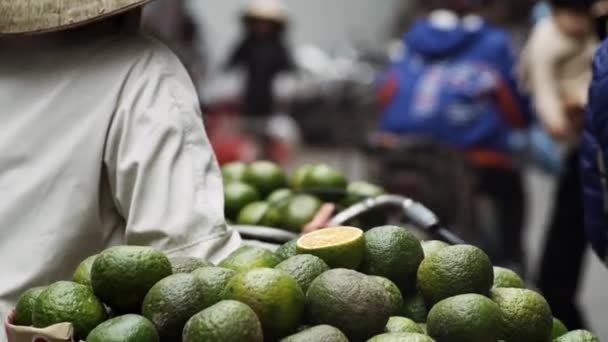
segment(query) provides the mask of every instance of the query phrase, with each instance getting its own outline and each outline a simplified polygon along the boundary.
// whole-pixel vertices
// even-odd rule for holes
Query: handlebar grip
[[[255,240],[272,243],[277,243],[281,244],[297,238],[299,237],[299,234],[294,233],[279,229],[270,227],[253,226],[241,225],[235,225],[231,227],[231,228],[239,232],[242,238],[247,239]]]
[[[439,220],[437,216],[429,209],[420,203],[414,201],[410,199],[408,199],[403,202],[403,208],[405,213],[409,220],[411,220],[413,224],[421,228],[429,230],[439,225]]]

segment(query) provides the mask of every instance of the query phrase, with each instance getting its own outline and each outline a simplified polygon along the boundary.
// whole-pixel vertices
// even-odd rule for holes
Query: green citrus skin
[[[269,227],[277,227],[279,228],[283,226],[283,214],[280,209],[269,204],[268,205],[268,209],[262,220],[259,224],[262,226]]]
[[[568,330],[566,326],[559,319],[553,318],[552,331],[551,340],[554,340],[568,333]]]
[[[290,184],[291,188],[297,191],[303,190],[302,189],[302,188],[304,180],[313,168],[315,166],[311,164],[307,164],[309,165],[304,165],[297,168],[293,174],[290,180]]]
[[[19,297],[15,310],[15,315],[13,320],[13,324],[19,326],[32,326],[32,316],[34,305],[36,301],[39,296],[43,291],[46,287],[36,287],[30,289],[26,291]]]
[[[358,269],[362,262],[365,254],[365,238],[361,229],[350,227],[337,227],[333,228],[329,228],[310,233],[300,238],[297,243],[297,250],[298,254],[309,254],[314,255],[322,259],[332,268],[337,268]]]
[[[73,275],[72,280],[77,283],[90,287],[91,287],[91,269],[93,264],[97,257],[97,255],[94,255],[87,258],[79,264]]]
[[[227,258],[220,262],[219,266],[225,268],[238,272],[242,272],[258,268],[273,268],[280,262],[273,253],[265,249],[251,246],[242,246],[227,257]]]
[[[410,232],[403,228],[395,226],[386,226],[373,229],[365,233],[365,258],[361,269],[365,274],[376,275],[388,278],[404,290],[411,290],[415,288],[417,271],[424,257],[423,250],[419,240]]]
[[[294,195],[293,191],[291,189],[285,188],[284,189],[280,189],[273,192],[267,197],[266,201],[272,205],[272,206],[276,206],[280,209],[284,208],[289,202],[289,201]]]
[[[419,327],[417,323],[412,320],[408,318],[403,317],[393,316],[389,320],[386,326],[385,331],[389,333],[415,333],[424,334],[425,332]]]
[[[442,241],[435,240],[431,240],[429,241],[422,241],[421,243],[422,249],[423,247],[424,256],[427,257],[436,252],[442,249],[449,247],[450,245]]]
[[[162,279],[172,274],[172,268],[169,259],[161,252],[148,247],[130,246],[120,246],[107,249],[98,256],[93,264],[91,271],[91,281],[94,292],[101,300],[117,312],[124,313],[140,313],[142,303],[150,288]]]
[[[391,304],[392,309],[391,312],[392,315],[399,315],[402,311],[404,303],[402,294],[396,284],[387,278],[382,277],[378,276],[370,276],[373,280],[378,282],[384,287],[388,294]]]
[[[240,162],[235,162],[224,165],[221,170],[224,182],[234,182],[232,181],[240,182],[244,181],[247,168],[247,164]]]
[[[329,202],[337,202],[341,200],[343,196],[342,192],[345,192],[348,182],[344,174],[329,166],[324,164],[318,164],[308,169],[306,174],[302,176],[301,182],[299,185],[301,190],[317,195],[323,200]]]
[[[502,326],[500,339],[508,341],[530,342],[547,341],[551,338],[553,317],[548,303],[542,296],[535,292],[524,289],[502,288],[497,288],[492,290],[491,297],[498,305],[501,312],[502,322]]]
[[[218,303],[208,308],[193,316],[186,324],[183,333],[183,342],[264,342],[262,328],[259,320],[255,313],[249,306],[237,301],[226,300]]]
[[[286,260],[277,265],[276,269],[284,271],[297,281],[301,288],[305,292],[313,281],[321,274],[329,270],[329,266],[321,259],[312,255],[297,255]]]
[[[568,333],[554,340],[554,342],[600,342],[599,338],[595,336],[590,332],[585,330],[576,330]]]
[[[268,203],[260,201],[247,204],[239,213],[236,222],[241,225],[252,225],[254,226],[259,225],[268,211],[269,207]]]
[[[240,182],[232,182],[224,184],[225,210],[225,214],[228,219],[232,220],[236,220],[240,211],[249,204],[260,200],[260,196],[257,190],[252,186],[248,184]]]
[[[122,316],[116,317],[98,325],[96,328],[91,331],[86,340],[86,342],[160,342],[159,336],[153,324],[147,318],[137,315],[130,314]]]
[[[360,181],[350,182],[347,187],[346,192],[346,196],[340,201],[340,206],[346,208],[369,198],[373,198],[384,194],[386,192],[380,187],[370,183]],[[367,230],[383,225],[387,220],[387,216],[385,210],[380,208],[365,213],[348,222],[348,225],[358,227]]]
[[[499,267],[494,267],[494,283],[493,288],[525,288],[525,284],[522,278],[513,271],[505,268]]]
[[[282,245],[275,251],[275,255],[279,261],[283,261],[288,259],[293,256],[297,255],[297,243],[298,239],[294,239]]]
[[[484,295],[488,295],[494,281],[493,267],[488,256],[480,249],[476,247],[467,245],[460,245],[445,248],[438,251],[423,260],[418,270],[418,283],[421,291],[426,300],[431,303],[436,303],[444,299],[461,294],[468,294],[472,293]]]
[[[255,187],[259,192],[262,197],[265,197],[274,191],[283,188],[287,185],[287,179],[285,174],[281,168],[277,164],[266,161],[256,161],[247,166],[244,177],[245,182]]]
[[[287,337],[281,340],[280,342],[349,342],[346,336],[338,329],[334,327],[327,325],[321,325],[305,329],[298,333]]]
[[[428,308],[425,300],[421,293],[418,291],[411,295],[405,296],[404,301],[404,306],[402,311],[402,315],[413,320],[418,323],[425,323],[427,319],[429,309]]]
[[[224,293],[223,298],[242,302],[250,306],[257,315],[262,324],[265,340],[277,340],[294,332],[302,322],[305,302],[305,297],[303,291],[295,280],[285,272],[277,269],[261,268],[238,274],[229,281]]]
[[[501,313],[499,307],[487,297],[476,294],[466,294],[449,298],[441,301],[434,306],[429,313],[427,323],[428,334],[437,340],[448,342],[459,342],[463,341],[474,342],[496,342],[499,338],[501,323]]]
[[[414,333],[386,333],[373,337],[366,342],[434,342],[434,340],[428,336],[422,334]]]
[[[240,212],[237,219],[237,223],[241,225],[266,226],[267,227],[278,227],[282,225],[282,220],[283,220],[281,211],[277,208],[273,207],[267,202],[253,202],[244,207]]]
[[[33,326],[39,328],[43,328],[60,323],[69,322],[73,324],[74,330],[74,336],[77,340],[86,338],[90,331],[107,319],[107,313],[102,303],[94,295],[90,288],[86,286],[72,282],[60,281],[49,286],[39,295],[35,303],[32,318]]]
[[[153,322],[162,341],[180,341],[184,326],[190,317],[204,309],[203,295],[195,278],[192,274],[181,273],[173,275],[163,279],[153,286],[146,296],[142,305],[142,315]]]
[[[205,308],[215,304],[222,300],[222,293],[228,282],[236,275],[235,271],[229,269],[218,267],[206,267],[195,270],[192,274],[198,283],[203,296],[202,304]]]
[[[185,273],[190,273],[199,268],[204,267],[209,267],[214,265],[209,262],[199,258],[189,257],[173,257],[169,259],[172,267],[172,274]]]
[[[383,331],[391,315],[392,308],[388,294],[382,285],[368,276],[358,272],[346,269],[335,269],[326,272],[313,281],[306,294],[307,308],[307,320],[315,324],[328,324],[339,329],[352,341],[364,341],[368,338]]]
[[[359,181],[355,181],[348,184],[346,192],[348,193],[342,202],[343,206],[350,206],[355,204],[368,198],[371,198],[379,196],[385,193],[384,189],[376,185],[367,182]]]
[[[286,229],[297,233],[301,232],[304,226],[312,221],[320,209],[322,204],[320,200],[312,195],[301,194],[293,196],[283,208],[282,211],[282,226]]]

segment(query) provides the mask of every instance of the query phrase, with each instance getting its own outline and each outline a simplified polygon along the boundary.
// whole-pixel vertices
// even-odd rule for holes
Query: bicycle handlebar
[[[350,207],[336,215],[329,223],[328,226],[340,226],[365,213],[378,208],[395,207],[400,208],[408,219],[418,228],[451,244],[464,244],[465,242],[440,224],[438,217],[429,209],[420,203],[406,197],[395,195],[382,195],[377,197],[369,198]],[[295,233],[269,227],[247,226],[233,226],[245,238],[277,243],[283,243],[289,241],[298,237],[299,235]]]

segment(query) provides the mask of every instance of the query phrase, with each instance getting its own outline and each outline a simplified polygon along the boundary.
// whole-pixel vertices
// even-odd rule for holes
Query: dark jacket
[[[280,73],[288,71],[293,68],[293,63],[289,52],[283,42],[279,39],[257,40],[253,38],[247,38],[239,45],[231,57],[228,64],[227,68],[243,68],[246,73],[246,80],[244,94],[245,110],[247,115],[262,116],[267,116],[273,114],[274,110],[273,82]]]
[[[608,90],[608,42],[604,42],[598,50],[594,59],[593,67],[594,75],[590,90],[588,107],[586,112],[585,123],[581,153],[581,177],[583,185],[583,192],[585,211],[585,228],[594,249],[603,260],[608,263],[608,175],[607,171],[608,159],[608,98],[606,94]],[[571,229],[578,229],[576,226]]]

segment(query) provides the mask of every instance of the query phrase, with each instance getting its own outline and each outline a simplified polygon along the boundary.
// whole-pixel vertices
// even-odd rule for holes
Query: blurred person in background
[[[241,244],[238,234],[227,229],[224,217],[222,178],[203,126],[197,94],[184,67],[168,48],[140,32],[141,7],[148,0],[131,0],[107,2],[44,0],[0,1],[0,103],[3,109],[0,115],[0,166],[0,191],[7,200],[0,202],[0,260],[0,316],[3,320],[24,290],[71,277],[80,260],[116,244],[152,246],[172,255],[194,256],[216,261],[221,259]]]
[[[284,39],[288,21],[287,9],[277,0],[255,0],[244,9],[242,17],[244,36],[228,60],[227,69],[243,69],[246,79],[244,89],[244,114],[249,116],[268,117],[274,113],[276,104],[274,99],[273,90],[274,81],[281,73],[288,72],[294,69],[294,64],[288,47]]]
[[[608,110],[608,101],[606,95],[607,90],[608,62],[608,42],[605,41],[596,53],[593,65],[593,79],[590,90],[588,105],[586,112],[584,130],[581,151],[581,179],[583,184],[585,219],[585,227],[592,246],[603,262],[608,266],[608,153],[608,118],[606,114]],[[608,1],[599,1],[594,7],[594,14],[596,18],[596,29],[599,37],[604,40],[607,35]]]
[[[197,89],[201,89],[201,83],[204,76],[205,66],[205,55],[200,47],[204,41],[199,25],[188,9],[185,0],[157,0],[146,6],[143,13],[143,27],[145,32],[160,40],[173,50],[187,69]]]
[[[524,190],[521,174],[514,163],[510,139],[512,133],[527,126],[531,120],[527,102],[518,91],[514,75],[515,62],[509,35],[505,31],[490,24],[476,13],[489,1],[463,0],[444,0],[435,2],[436,7],[429,15],[417,21],[405,36],[403,57],[392,66],[386,74],[380,90],[380,98],[385,107],[380,127],[387,135],[422,135],[464,152],[466,157],[479,171],[480,192],[491,198],[497,210],[498,233],[502,244],[493,254],[494,261],[498,264],[513,267],[521,270],[524,266],[522,242],[525,208]]]
[[[282,78],[296,69],[289,49],[285,39],[289,19],[286,7],[279,0],[253,0],[244,10],[241,17],[244,36],[231,55],[226,65],[226,71],[242,73],[244,77],[239,124],[243,132],[255,140],[256,159],[269,159],[283,163],[287,161],[299,142],[299,128],[293,119],[283,111],[289,110],[283,106],[285,101],[279,101],[279,94],[277,85]]]
[[[560,319],[571,329],[585,328],[585,320],[576,303],[579,284],[582,274],[587,242],[583,228],[583,205],[581,201],[581,188],[579,174],[579,144],[583,120],[584,107],[587,103],[588,91],[592,76],[591,71],[591,60],[598,43],[593,24],[591,9],[593,0],[550,0],[552,10],[551,15],[539,21],[534,28],[522,56],[522,68],[524,80],[530,90],[536,111],[545,129],[554,140],[564,146],[567,155],[564,170],[559,183],[541,262],[538,286],[551,305],[554,315]]]

